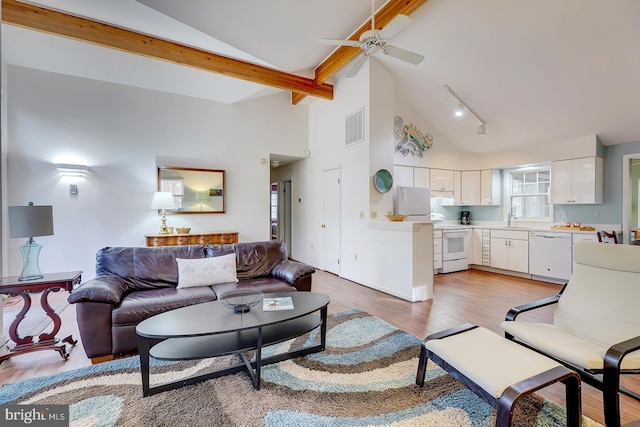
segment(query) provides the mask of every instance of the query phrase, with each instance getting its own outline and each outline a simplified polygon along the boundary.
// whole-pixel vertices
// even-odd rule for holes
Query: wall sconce
[[[455,117],[461,117],[464,113],[465,108],[472,113],[481,123],[478,129],[477,133],[480,135],[486,135],[486,126],[487,124],[485,120],[479,116],[477,112],[470,107],[456,92],[447,85],[444,87],[461,103],[454,112]]]
[[[55,165],[57,170],[64,176],[83,176],[87,174],[90,168],[86,165],[72,164],[64,164],[60,163]]]

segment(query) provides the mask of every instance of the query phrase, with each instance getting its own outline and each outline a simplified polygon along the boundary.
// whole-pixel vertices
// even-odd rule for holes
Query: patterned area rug
[[[494,426],[495,411],[473,393],[430,362],[425,387],[421,389],[414,384],[421,340],[361,311],[348,311],[328,317],[327,351],[263,367],[261,390],[255,392],[246,373],[240,373],[148,397],[142,397],[138,357],[133,357],[51,376],[37,378],[3,386],[0,390],[0,404],[70,404],[71,426],[270,426]],[[519,403],[514,418],[514,426],[566,426],[564,408],[533,395]],[[152,371],[152,383],[159,383],[206,371],[230,363],[233,356],[229,357],[177,363],[155,362]],[[295,340],[264,349],[265,356],[284,351],[291,347],[305,346],[319,339],[317,330]],[[600,426],[585,417],[584,426]]]

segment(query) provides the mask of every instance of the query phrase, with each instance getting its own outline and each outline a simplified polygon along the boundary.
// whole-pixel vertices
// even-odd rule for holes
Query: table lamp
[[[161,226],[159,234],[169,234],[166,223],[165,209],[175,209],[176,207],[173,194],[170,192],[161,192],[155,192],[152,200],[151,209],[161,209],[162,218],[161,222]]]
[[[40,251],[42,246],[34,241],[33,237],[53,235],[53,227],[52,206],[34,206],[33,202],[29,202],[27,206],[9,206],[8,210],[10,227],[10,234],[11,238],[16,238],[27,237],[28,239],[23,245],[19,247],[23,257],[23,268],[18,280],[20,281],[35,280],[43,277],[38,264]]]
[[[208,202],[209,200],[209,192],[207,191],[201,191],[196,193],[196,201],[201,203],[201,212],[203,209],[203,203]]]

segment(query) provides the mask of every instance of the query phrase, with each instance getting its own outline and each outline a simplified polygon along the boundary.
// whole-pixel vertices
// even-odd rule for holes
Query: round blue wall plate
[[[379,169],[374,176],[374,186],[379,192],[384,193],[388,192],[391,188],[393,184],[392,174],[386,169]]]

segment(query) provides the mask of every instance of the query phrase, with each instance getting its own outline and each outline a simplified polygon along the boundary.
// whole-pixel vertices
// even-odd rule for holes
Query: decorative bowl
[[[408,215],[389,214],[388,215],[384,215],[391,221],[396,222],[401,222],[405,220],[408,216]]]
[[[189,234],[190,232],[191,227],[176,227],[175,229],[178,234]]]
[[[219,300],[224,306],[234,311],[234,313],[244,313],[250,311],[251,308],[256,306],[262,299],[263,293],[256,290],[234,290],[236,291],[231,291],[221,294]]]

